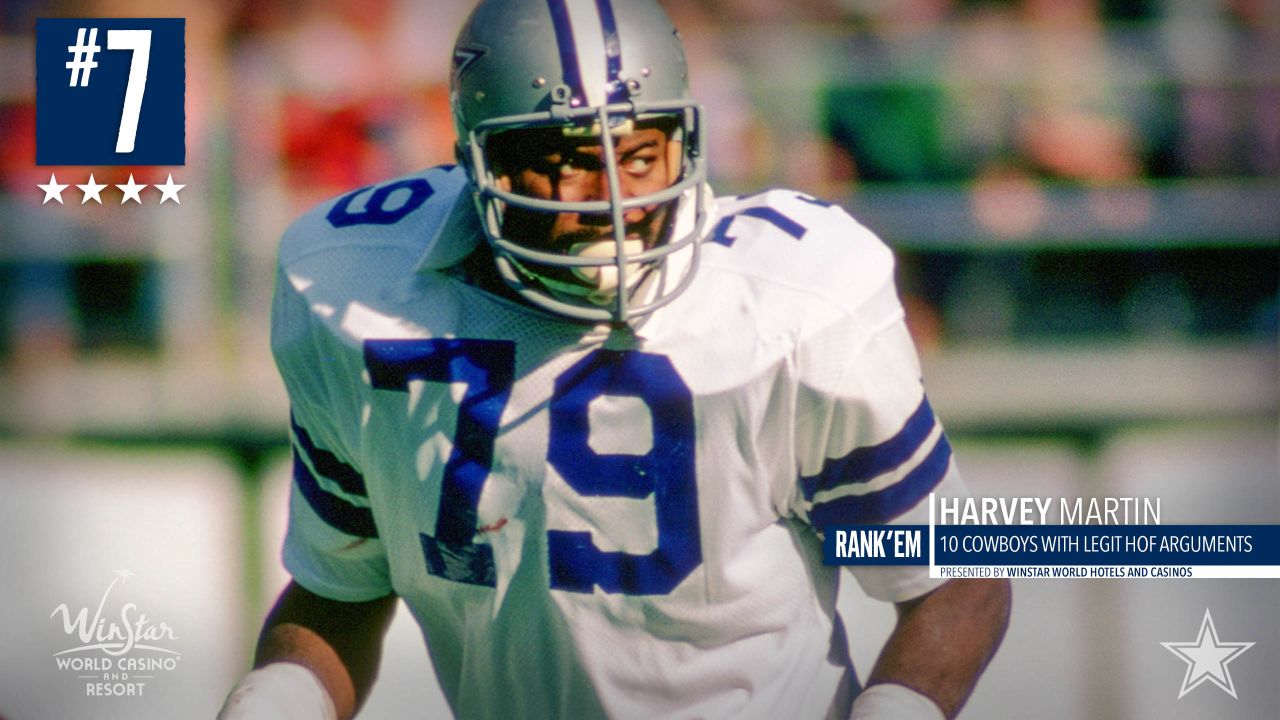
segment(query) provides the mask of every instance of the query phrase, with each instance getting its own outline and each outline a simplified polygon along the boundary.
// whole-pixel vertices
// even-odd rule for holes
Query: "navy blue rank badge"
[[[185,165],[185,18],[76,18],[36,20],[36,165]]]

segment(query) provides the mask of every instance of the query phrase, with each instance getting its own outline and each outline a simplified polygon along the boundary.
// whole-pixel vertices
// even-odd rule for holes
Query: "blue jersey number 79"
[[[654,498],[658,547],[644,555],[600,550],[589,532],[548,529],[547,544],[550,588],[587,593],[597,586],[606,592],[645,595],[669,593],[702,562],[696,481],[693,403],[690,391],[667,357],[643,352],[595,349],[557,378],[550,404],[550,432],[547,461],[575,492],[585,497]],[[476,531],[476,507],[491,467],[501,416],[514,382],[515,344],[503,341],[457,339],[367,340],[363,351],[374,389],[407,392],[409,380],[465,384],[452,450],[444,468],[439,509],[434,534],[421,533],[425,563],[431,575],[469,584],[493,585],[495,577],[491,547],[473,542]],[[652,447],[643,455],[599,454],[590,447],[589,406],[602,396],[628,396],[640,399],[648,408],[652,424]]]

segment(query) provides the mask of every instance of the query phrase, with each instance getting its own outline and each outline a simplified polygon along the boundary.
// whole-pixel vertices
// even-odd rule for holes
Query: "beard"
[[[565,229],[557,228],[557,221],[572,216],[508,207],[504,215],[503,234],[507,239],[529,248],[570,257],[608,259],[616,262],[599,265],[559,266],[527,260],[520,261],[521,269],[550,291],[580,296],[601,304],[610,302],[623,281],[628,289],[634,289],[652,267],[650,263],[625,263],[625,281],[620,277],[617,248],[610,217],[605,215],[580,215]],[[626,225],[623,251],[626,256],[632,256],[669,242],[672,231],[673,209],[678,200],[647,208],[639,219]]]
[[[570,248],[578,244],[614,240],[611,216],[600,214],[595,215],[581,214],[569,228],[559,230],[556,226],[558,219],[572,215],[507,207],[504,214],[503,233],[506,238],[527,248],[554,253],[568,254]],[[637,221],[625,224],[626,239],[641,241],[645,250],[652,249],[669,240],[672,208],[679,201],[674,200],[647,209]]]

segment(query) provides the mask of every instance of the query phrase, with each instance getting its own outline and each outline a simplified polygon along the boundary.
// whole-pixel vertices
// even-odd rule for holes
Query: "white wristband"
[[[337,716],[334,702],[321,681],[310,669],[292,662],[273,662],[249,673],[233,688],[218,715],[216,720],[336,720]]]
[[[905,686],[891,683],[879,683],[871,686],[860,693],[852,706],[850,720],[946,720],[943,712],[930,698]]]

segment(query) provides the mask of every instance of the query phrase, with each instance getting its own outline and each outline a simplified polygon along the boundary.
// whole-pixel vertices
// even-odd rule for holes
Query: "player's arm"
[[[291,582],[282,593],[265,622],[256,651],[255,667],[281,661],[295,662],[305,665],[319,677],[333,699],[339,718],[349,717],[367,698],[377,673],[384,637],[394,612],[396,596],[390,595],[367,602],[343,602],[326,599]]]
[[[879,692],[895,692],[895,686],[907,687],[933,701],[947,718],[954,718],[968,698],[980,675],[1000,644],[1007,627],[1011,605],[1011,589],[1008,581],[1003,579],[961,579],[950,581],[921,597],[896,604],[897,622],[868,678],[868,691],[880,684],[885,685]],[[887,702],[898,700],[889,695]],[[920,717],[927,717],[927,707]]]
[[[223,720],[265,720],[269,718],[321,717],[327,714],[329,703],[336,718],[351,718],[368,696],[377,673],[383,640],[395,608],[395,595],[364,602],[340,602],[321,597],[292,582],[282,593],[267,618],[257,646],[253,672],[233,690],[219,718]]]

